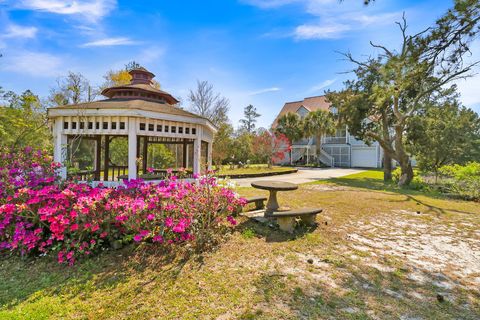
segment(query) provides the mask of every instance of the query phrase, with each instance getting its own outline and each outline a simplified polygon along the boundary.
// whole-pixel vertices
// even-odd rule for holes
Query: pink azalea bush
[[[148,242],[170,245],[185,243],[203,244],[209,241],[210,237],[221,230],[236,224],[232,214],[246,202],[232,190],[219,185],[216,179],[208,174],[192,182],[180,181],[174,176],[157,184],[146,183],[140,180],[127,181],[119,188],[93,187],[87,184],[60,181],[55,173],[58,166],[44,153],[28,149],[15,154],[3,150],[0,155],[0,253],[17,253],[21,255],[57,253],[58,263],[73,264],[77,258],[89,255],[116,242]]]

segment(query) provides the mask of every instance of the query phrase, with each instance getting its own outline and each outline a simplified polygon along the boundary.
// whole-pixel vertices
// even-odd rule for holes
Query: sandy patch
[[[442,225],[440,221],[427,224],[420,219],[415,219],[419,214],[415,212],[403,210],[393,210],[392,212],[370,222],[353,222],[348,226],[348,230],[355,230],[347,234],[347,238],[351,243],[351,247],[357,250],[373,252],[379,256],[392,255],[400,258],[415,271],[408,275],[409,279],[421,283],[430,282],[441,289],[450,290],[461,284],[466,287],[473,288],[480,286],[480,238],[474,233],[463,232],[462,225]],[[370,262],[366,264],[384,272],[392,272],[394,268],[386,267],[374,262]]]

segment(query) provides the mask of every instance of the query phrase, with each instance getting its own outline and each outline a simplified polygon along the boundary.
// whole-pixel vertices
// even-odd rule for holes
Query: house
[[[351,167],[374,168],[380,168],[382,165],[383,152],[378,142],[368,145],[363,141],[355,139],[348,131],[347,127],[337,129],[334,136],[326,136],[322,138],[321,149],[318,155],[316,151],[315,137],[305,138],[299,141],[292,141],[292,151],[282,162],[285,164],[305,164],[317,162],[317,160],[328,166],[335,167]],[[286,102],[274,121],[271,127],[275,127],[279,118],[285,114],[290,112],[297,113],[300,117],[304,118],[309,112],[317,110],[327,110],[331,112],[336,112],[335,108],[327,101],[325,96],[316,96],[312,97],[308,97],[300,101]]]

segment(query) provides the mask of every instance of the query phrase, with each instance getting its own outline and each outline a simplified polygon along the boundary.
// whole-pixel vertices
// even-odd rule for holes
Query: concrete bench
[[[259,210],[264,208],[265,206],[264,202],[267,200],[267,197],[263,196],[254,196],[256,197],[252,197],[246,198],[247,202],[247,204],[254,203],[255,203],[255,210]]]
[[[295,225],[296,218],[300,218],[304,222],[309,225],[315,225],[316,214],[322,213],[323,209],[315,208],[302,208],[300,209],[291,210],[287,211],[275,212],[267,216],[275,218],[281,230],[291,233],[293,233]]]
[[[257,197],[253,197],[245,198],[247,203],[247,204],[254,203],[255,203],[255,209],[253,210],[261,210],[265,208],[265,204],[264,203],[267,199],[267,197],[261,196],[255,196]],[[240,206],[239,205],[236,211],[236,214],[240,214],[242,211],[242,207]]]

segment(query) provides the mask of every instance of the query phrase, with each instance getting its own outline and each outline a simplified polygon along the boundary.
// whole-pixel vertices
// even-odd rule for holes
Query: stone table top
[[[289,191],[298,189],[298,185],[292,183],[280,181],[255,181],[251,183],[252,187],[265,190],[278,191]]]

